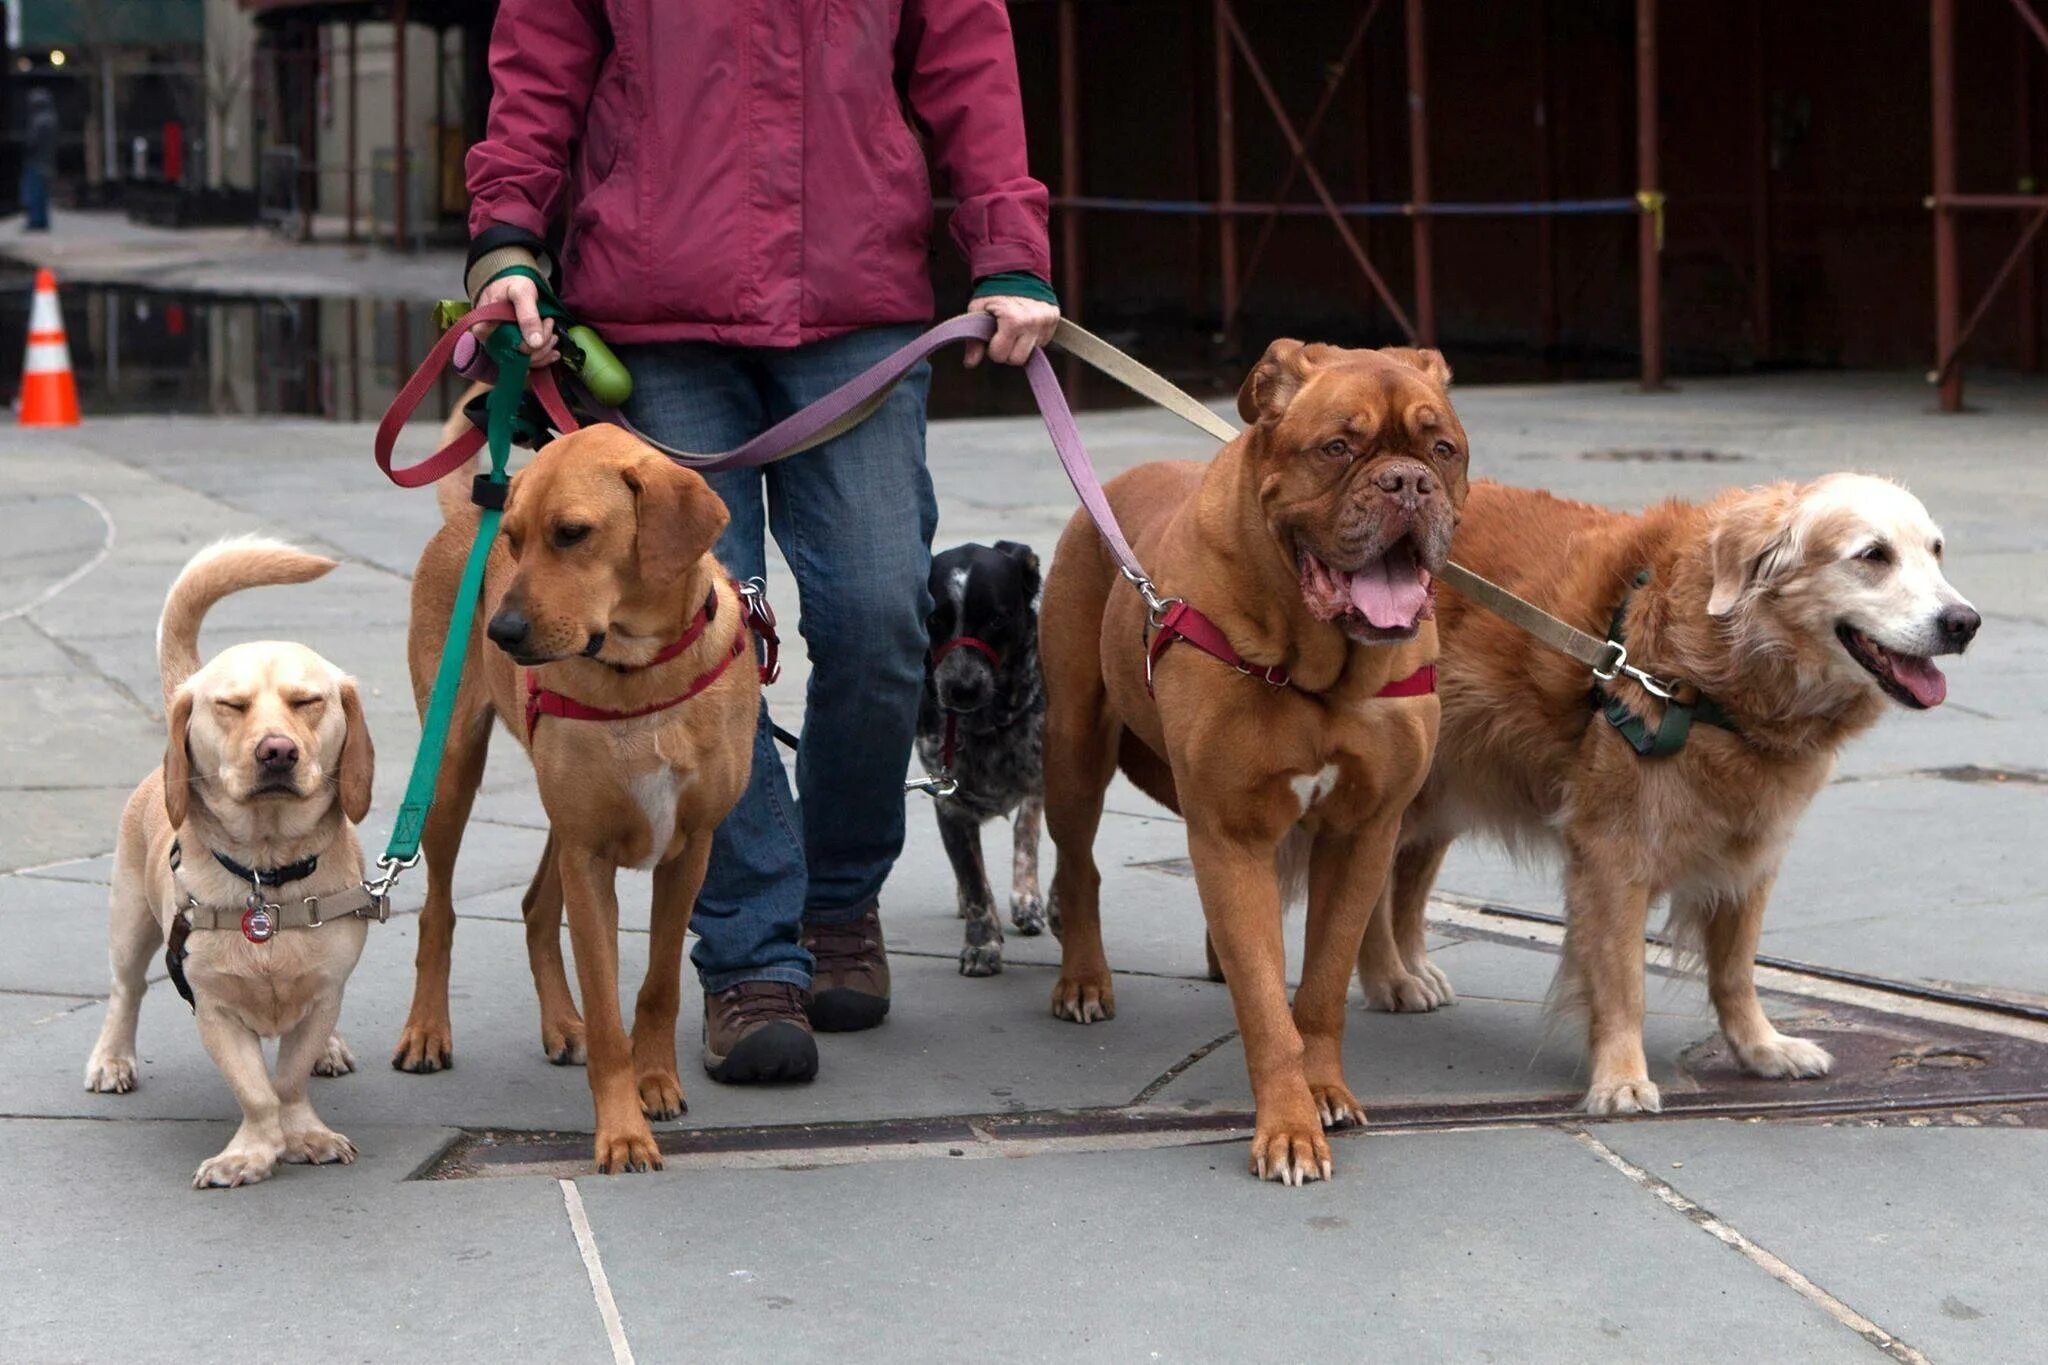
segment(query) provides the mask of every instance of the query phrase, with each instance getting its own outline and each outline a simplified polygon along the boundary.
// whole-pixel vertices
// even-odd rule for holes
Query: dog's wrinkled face
[[[338,799],[349,819],[360,822],[369,809],[373,755],[355,684],[319,654],[296,644],[266,642],[238,645],[222,652],[182,685],[171,701],[165,771],[166,803],[174,826],[181,825],[195,796],[224,828],[241,837],[288,836],[308,832]]]
[[[1037,628],[1036,602],[1040,586],[1039,559],[1027,545],[1001,540],[993,547],[966,543],[934,558],[929,584],[933,607],[927,619],[933,684],[942,709],[967,713],[987,705],[998,692],[998,671],[1035,644]],[[958,644],[965,637],[987,646],[995,658],[970,645]]]
[[[576,656],[599,657],[609,637],[665,640],[676,632],[676,589],[694,564],[711,550],[728,521],[727,509],[699,474],[682,468],[615,426],[592,426],[549,443],[512,479],[502,529],[517,570],[487,628],[488,636],[522,665],[532,666]]]
[[[1311,612],[1362,643],[1408,640],[1433,612],[1430,583],[1444,565],[1467,488],[1468,443],[1447,395],[1451,372],[1438,351],[1403,348],[1355,350],[1283,340],[1274,342],[1239,392],[1239,412],[1252,425],[1249,444],[1268,528],[1299,576],[1301,593]]]
[[[1839,473],[1798,488],[1782,485],[1738,496],[1717,510],[1712,537],[1715,574],[1709,611],[1733,624],[1737,636],[1796,641],[1803,662],[1827,685],[1873,687],[1914,710],[1941,704],[1947,683],[1933,656],[1963,652],[1978,630],[1981,617],[1945,578],[1942,565],[1943,536],[1918,499],[1894,482],[1869,476]]]

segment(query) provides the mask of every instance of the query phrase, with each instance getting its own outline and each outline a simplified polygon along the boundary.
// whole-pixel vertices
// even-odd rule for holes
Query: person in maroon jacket
[[[989,358],[1020,365],[1055,329],[1045,188],[1028,173],[1015,54],[1004,0],[502,0],[489,52],[494,92],[486,137],[470,150],[470,292],[480,302],[513,301],[525,349],[541,364],[556,357],[554,323],[538,318],[534,282],[505,268],[532,265],[555,281],[566,307],[611,342],[634,375],[631,419],[664,443],[705,452],[735,447],[911,340],[934,313],[927,261],[933,204],[916,119],[958,202],[949,229],[976,282],[971,306],[996,316]],[[923,449],[928,370],[921,366],[865,424],[825,445],[762,469],[711,476],[733,517],[716,552],[737,577],[766,575],[764,528],[772,530],[795,578],[811,670],[794,800],[762,707],[749,790],[720,830],[692,924],[706,1001],[704,1065],[716,1080],[809,1080],[818,1065],[812,1032],[872,1028],[888,1013],[889,981],[877,896],[904,842],[904,780],[921,684],[935,500]],[[546,246],[567,202],[558,260]]]

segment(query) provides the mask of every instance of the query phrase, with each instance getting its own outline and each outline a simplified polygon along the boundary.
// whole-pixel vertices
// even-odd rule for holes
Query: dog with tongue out
[[[1154,626],[1084,515],[1069,523],[1043,588],[1040,635],[1048,707],[1045,725],[1046,823],[1059,855],[1050,908],[1063,951],[1052,1012],[1083,1025],[1112,1018],[1117,1006],[1099,929],[1100,878],[1091,852],[1107,786],[1119,768],[1143,791],[1183,815],[1216,973],[1228,983],[1244,1040],[1258,1116],[1249,1165],[1260,1177],[1295,1184],[1328,1176],[1332,1157],[1323,1130],[1364,1119],[1343,1075],[1341,1044],[1350,964],[1387,875],[1402,811],[1428,772],[1438,724],[1432,582],[1445,563],[1467,488],[1467,438],[1447,393],[1451,371],[1435,350],[1358,350],[1276,341],[1244,382],[1237,405],[1249,428],[1207,463],[1157,463],[1134,468],[1106,486],[1114,512],[1161,594],[1201,614],[1215,633],[1183,649],[1152,649]],[[1306,879],[1309,952],[1290,1008],[1281,927],[1282,906]]]

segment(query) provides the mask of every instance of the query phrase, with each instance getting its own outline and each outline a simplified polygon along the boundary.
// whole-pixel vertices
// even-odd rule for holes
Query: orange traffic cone
[[[26,427],[68,427],[80,424],[78,397],[53,272],[41,268],[36,277],[19,402],[19,425]]]

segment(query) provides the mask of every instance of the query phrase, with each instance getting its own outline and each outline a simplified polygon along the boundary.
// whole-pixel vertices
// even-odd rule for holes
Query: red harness
[[[603,710],[541,686],[534,671],[528,671],[526,717],[529,742],[542,716],[584,721],[618,721],[653,715],[679,705],[710,687],[747,649],[752,636],[759,635],[767,652],[759,674],[764,685],[779,677],[779,641],[774,614],[758,584],[732,583],[742,602],[741,628],[735,631],[731,649],[707,670],[695,677],[681,694],[645,707],[624,711]],[[643,665],[609,665],[622,674],[643,671],[673,660],[702,638],[717,613],[717,595],[714,589],[683,635]]]
[[[1182,640],[1243,674],[1277,687],[1291,686],[1291,677],[1282,665],[1254,666],[1240,655],[1217,625],[1188,602],[1173,600],[1160,618],[1149,645],[1146,669],[1148,692],[1152,689],[1153,674],[1161,657],[1175,642]],[[1436,692],[1436,664],[1426,664],[1405,677],[1392,681],[1374,694],[1378,699],[1428,695]]]

